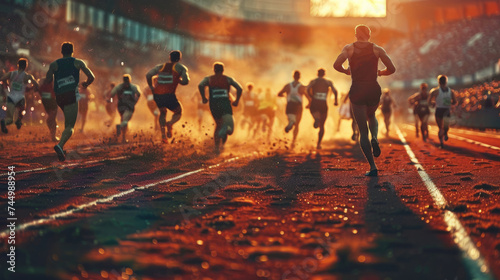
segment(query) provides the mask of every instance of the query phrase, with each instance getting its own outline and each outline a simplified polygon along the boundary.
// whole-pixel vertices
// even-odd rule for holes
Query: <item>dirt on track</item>
[[[4,168],[14,162],[17,170],[40,168],[48,169],[17,174],[16,213],[20,224],[76,208],[80,205],[132,190],[129,194],[76,211],[69,215],[16,232],[16,273],[2,271],[3,279],[325,279],[473,279],[441,215],[443,210],[437,208],[397,136],[380,139],[383,154],[376,160],[381,174],[375,179],[363,176],[367,165],[357,144],[342,136],[326,141],[322,150],[316,151],[305,145],[292,148],[287,140],[261,141],[256,146],[242,145],[230,141],[221,156],[211,152],[211,142],[179,137],[167,145],[159,145],[152,133],[139,133],[124,145],[98,136],[71,139],[79,146],[70,146],[68,163],[56,163],[51,143],[21,134],[2,139],[4,150],[16,147],[16,153],[10,153],[0,162]],[[497,172],[500,159],[498,152],[451,139],[445,149],[438,149],[435,142],[424,143],[413,137],[412,131],[404,129],[409,144],[420,162],[449,203],[449,209],[457,215],[497,278],[500,277],[500,192]],[[195,170],[191,175],[167,182],[160,182]],[[1,204],[5,208],[7,195],[3,191]],[[1,252],[6,254],[8,247],[4,241]],[[6,220],[5,210],[0,219]]]

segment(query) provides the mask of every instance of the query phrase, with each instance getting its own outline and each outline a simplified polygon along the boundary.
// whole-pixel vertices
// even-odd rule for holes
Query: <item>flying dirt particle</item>
[[[182,124],[182,128],[185,128],[185,124]]]

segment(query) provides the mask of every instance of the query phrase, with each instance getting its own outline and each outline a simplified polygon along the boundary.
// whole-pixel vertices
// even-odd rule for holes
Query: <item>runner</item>
[[[253,83],[250,82],[246,84],[246,92],[243,96],[243,103],[244,107],[242,119],[240,125],[244,131],[245,130],[245,125],[249,136],[251,131],[255,129],[255,127],[259,121],[258,118],[260,117],[258,112],[259,108],[259,99],[254,89],[255,88]]]
[[[416,138],[419,134],[419,129],[421,132],[423,141],[425,142],[429,135],[428,128],[428,119],[430,115],[430,112],[428,100],[429,96],[428,91],[428,86],[425,82],[420,85],[420,91],[414,94],[408,98],[411,107],[413,107],[413,111],[415,119],[416,131]],[[420,128],[418,125],[420,119]]]
[[[172,138],[172,130],[173,124],[179,121],[182,115],[182,107],[175,94],[176,89],[178,84],[187,85],[189,81],[188,71],[187,67],[180,63],[182,55],[180,51],[170,51],[170,62],[158,65],[151,69],[146,75],[147,82],[154,95],[154,99],[160,111],[159,121],[163,142],[168,143],[167,138]],[[172,111],[174,113],[170,121],[166,122],[167,109]],[[158,79],[158,83],[156,87],[153,87],[152,77],[157,75]],[[165,126],[167,128],[167,132],[165,135]]]
[[[394,100],[390,94],[390,90],[388,88],[384,88],[382,96],[380,102],[380,106],[382,113],[384,117],[384,121],[386,130],[386,137],[389,137],[389,132],[392,114],[393,109],[396,105],[394,104],[396,104]]]
[[[337,132],[340,132],[340,126],[341,120],[345,119],[346,120],[352,120],[351,125],[352,131],[352,135],[351,137],[352,141],[357,141],[359,134],[357,130],[357,126],[351,112],[352,112],[351,108],[351,104],[349,100],[349,96],[350,95],[346,94],[341,96],[341,104],[339,108],[339,118],[337,128]]]
[[[265,133],[267,132],[267,140],[269,140],[272,132],[272,128],[274,124],[276,111],[277,108],[276,103],[276,97],[272,95],[270,88],[266,88],[264,95],[258,100],[258,104],[257,111],[256,115],[258,120],[255,128],[254,135],[255,136],[260,127],[262,132]]]
[[[139,87],[136,85],[131,83],[132,79],[128,73],[123,76],[123,82],[115,87],[111,92],[111,98],[117,96],[118,104],[118,111],[120,115],[121,119],[121,123],[116,125],[116,134],[117,138],[122,134],[122,142],[125,143],[126,141],[126,133],[128,129],[128,123],[132,117],[135,109],[135,106],[141,94]]]
[[[240,84],[232,78],[227,76],[223,75],[224,68],[224,64],[220,62],[215,62],[213,66],[214,75],[205,77],[198,86],[198,88],[204,104],[209,103],[211,113],[216,123],[214,135],[215,147],[215,152],[220,154],[220,142],[223,146],[227,140],[228,135],[231,135],[234,131],[234,122],[231,105],[236,107],[238,104],[242,94],[242,88]],[[236,100],[231,104],[229,93],[231,85],[235,88],[237,92]],[[206,98],[205,90],[207,86],[209,89],[209,99]]]
[[[39,82],[40,86],[39,93],[41,97],[42,103],[46,112],[47,116],[46,122],[49,129],[51,140],[56,142],[60,140],[56,135],[57,121],[56,123],[57,112],[58,108],[55,95],[53,88],[53,83],[45,83],[45,78],[41,78]]]
[[[375,116],[375,112],[379,105],[381,93],[381,89],[377,81],[377,76],[385,76],[393,74],[396,70],[392,61],[383,48],[369,41],[371,36],[371,30],[365,25],[358,25],[355,29],[355,33],[357,41],[344,47],[341,53],[337,58],[333,66],[335,70],[352,76],[352,84],[349,93],[353,114],[360,133],[360,145],[365,156],[370,166],[370,171],[365,174],[367,176],[378,176],[378,171],[373,157],[379,157],[381,152],[377,138],[378,132],[378,123]],[[378,71],[378,66],[379,58],[387,68]],[[349,62],[349,68],[344,68],[343,64],[347,59]],[[369,139],[368,129],[372,136],[371,142]]]
[[[0,81],[4,83],[8,83],[10,87],[10,91],[7,96],[6,106],[7,108],[6,113],[6,117],[0,121],[1,129],[3,133],[8,133],[7,125],[9,125],[13,123],[15,112],[17,108],[17,119],[15,123],[18,130],[22,127],[23,110],[25,110],[26,99],[25,98],[25,91],[28,84],[33,83],[37,92],[39,86],[38,83],[31,74],[25,72],[28,66],[28,61],[25,57],[18,60],[18,70],[12,71],[5,74],[0,78]]]
[[[431,90],[429,95],[429,103],[432,107],[436,107],[435,116],[436,122],[438,126],[439,130],[438,135],[440,143],[440,147],[444,149],[444,141],[448,140],[449,121],[451,105],[455,105],[457,102],[454,91],[447,86],[448,80],[447,76],[443,75],[439,75],[437,79],[438,79],[439,86]]]
[[[86,88],[93,82],[95,78],[92,72],[82,60],[73,57],[73,53],[74,47],[72,43],[68,42],[64,42],[61,47],[61,52],[63,57],[51,63],[48,71],[46,75],[45,83],[52,83],[54,80],[54,91],[56,95],[56,101],[58,105],[62,110],[64,114],[65,124],[65,128],[58,144],[54,148],[60,161],[65,161],[65,157],[64,146],[73,133],[78,114],[78,104],[77,100],[79,80],[79,72],[81,69],[87,77],[86,81],[82,83],[82,87]]]
[[[288,119],[288,124],[285,128],[285,133],[287,133],[293,128],[294,128],[292,144],[292,148],[294,146],[298,134],[300,121],[302,116],[303,106],[303,95],[309,100],[309,104],[307,108],[309,107],[311,101],[309,95],[306,94],[306,87],[301,84],[299,80],[301,75],[299,71],[294,71],[293,78],[295,79],[290,83],[286,84],[283,88],[278,94],[279,97],[283,97],[286,92],[287,96],[287,101],[286,112]]]
[[[321,149],[321,144],[325,131],[325,123],[327,118],[328,112],[328,107],[327,102],[330,91],[333,92],[335,98],[334,105],[337,106],[338,104],[338,93],[331,80],[324,78],[325,74],[325,69],[319,68],[317,75],[319,77],[311,81],[307,87],[307,92],[311,99],[310,111],[314,119],[314,128],[319,128],[318,138],[317,145],[316,149]]]

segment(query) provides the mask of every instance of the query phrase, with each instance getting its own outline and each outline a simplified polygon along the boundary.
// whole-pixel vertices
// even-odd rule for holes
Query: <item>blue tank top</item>
[[[56,95],[62,94],[68,92],[76,92],[79,82],[79,69],[74,66],[75,58],[71,57],[62,58],[57,60],[56,62],[58,66],[58,70],[54,74],[54,91]]]

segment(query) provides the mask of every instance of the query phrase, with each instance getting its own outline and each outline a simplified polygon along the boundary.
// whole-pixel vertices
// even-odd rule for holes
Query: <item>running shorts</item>
[[[154,100],[156,103],[158,108],[166,108],[172,111],[180,107],[180,104],[176,97],[176,95],[172,93],[168,94],[154,94]]]

